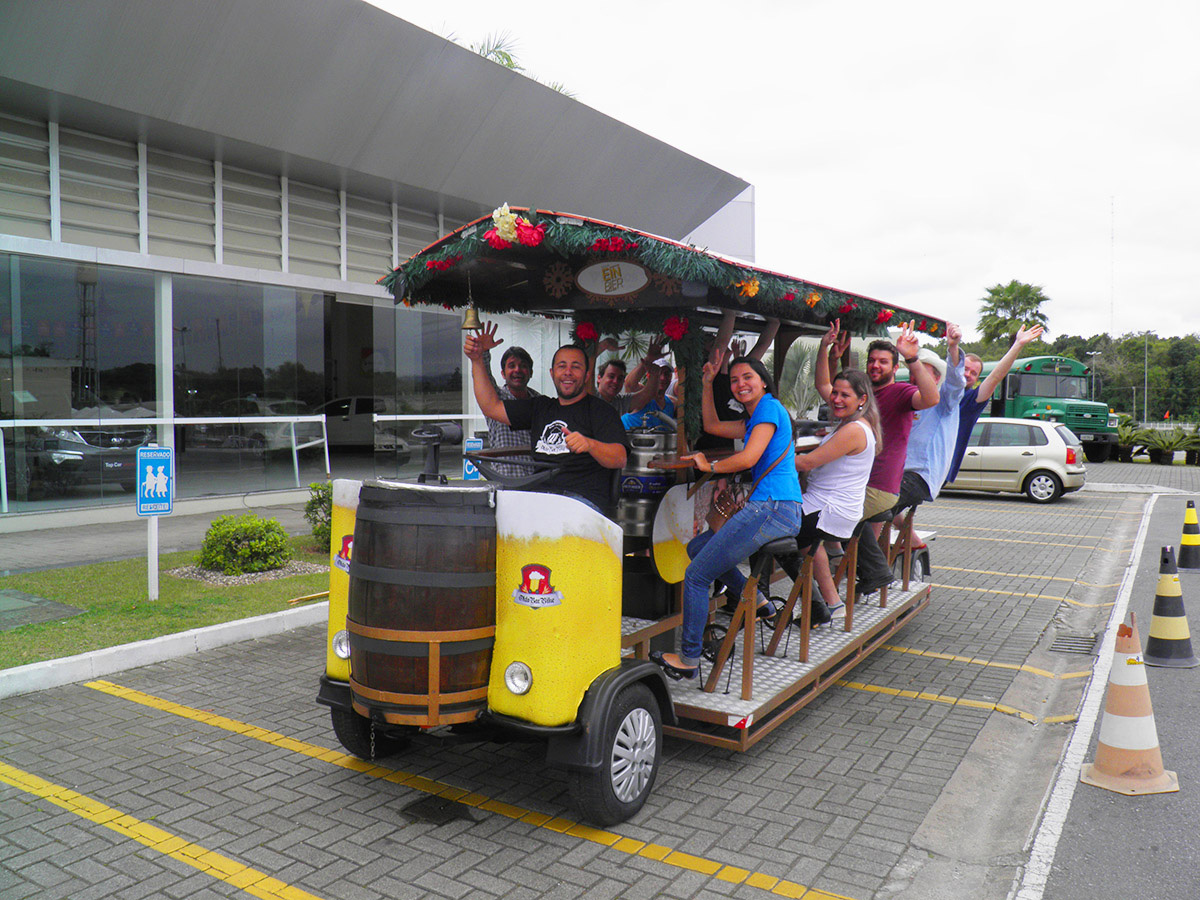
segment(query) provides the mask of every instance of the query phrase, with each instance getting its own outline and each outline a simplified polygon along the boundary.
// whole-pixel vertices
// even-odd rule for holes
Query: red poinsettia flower
[[[891,320],[894,314],[893,311],[884,309],[879,312],[875,319],[875,324],[885,324]]]
[[[663,327],[663,332],[671,341],[679,341],[688,333],[689,327],[688,319],[685,317],[680,317],[672,316],[665,321]]]
[[[795,292],[789,291],[780,299],[785,302],[793,302],[796,298]]]
[[[849,313],[853,311],[857,306],[851,301],[846,301],[839,309],[839,313],[844,315]]]
[[[493,228],[484,233],[484,239],[492,248],[500,250],[510,248],[512,244],[500,236],[496,228]]]
[[[525,246],[535,247],[541,244],[544,238],[545,232],[545,223],[534,226],[526,220],[522,218],[518,218],[515,225],[519,243]]]
[[[589,342],[597,340],[599,336],[599,332],[594,324],[587,322],[581,322],[576,325],[575,333],[578,340]]]
[[[921,319],[917,326],[917,330],[924,331],[928,330],[928,324],[926,319]]]

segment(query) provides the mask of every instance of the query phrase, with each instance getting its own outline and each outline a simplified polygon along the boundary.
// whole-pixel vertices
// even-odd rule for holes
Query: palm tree
[[[518,42],[509,32],[504,31],[487,35],[483,40],[469,45],[470,50],[506,68],[523,74],[566,96],[574,98],[575,94],[558,81],[544,82],[526,70],[517,57]],[[458,42],[452,33],[448,39]]]
[[[820,404],[821,400],[815,386],[815,366],[819,345],[816,341],[801,339],[794,342],[787,351],[778,384],[779,400],[794,417],[800,418]],[[769,371],[773,371],[773,351],[769,351],[762,361]]]
[[[1043,294],[1040,286],[1029,285],[1014,280],[1005,285],[998,284],[988,289],[988,295],[980,300],[981,307],[978,325],[985,341],[990,343],[1000,340],[1006,345],[1011,345],[1020,327],[1038,325],[1046,329],[1048,320],[1040,306],[1050,299]]]

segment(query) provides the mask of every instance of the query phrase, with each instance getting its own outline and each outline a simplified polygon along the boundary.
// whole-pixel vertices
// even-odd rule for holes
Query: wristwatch
[[[912,366],[911,365],[919,360],[919,356],[915,356],[911,358],[904,358],[904,362],[908,365]]]

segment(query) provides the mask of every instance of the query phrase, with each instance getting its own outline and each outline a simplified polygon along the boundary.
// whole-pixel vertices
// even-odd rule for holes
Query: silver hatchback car
[[[955,480],[945,485],[946,490],[976,490],[1022,493],[1036,503],[1051,503],[1064,493],[1079,490],[1086,482],[1086,473],[1081,442],[1078,437],[1064,425],[1029,419],[982,418],[973,428],[961,467]]]

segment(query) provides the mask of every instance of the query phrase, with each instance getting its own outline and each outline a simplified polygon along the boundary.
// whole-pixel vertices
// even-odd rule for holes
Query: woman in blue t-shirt
[[[718,436],[744,439],[743,449],[724,459],[710,463],[703,452],[687,455],[701,472],[736,473],[749,468],[757,485],[743,507],[716,532],[706,531],[688,545],[692,559],[684,576],[683,616],[680,653],[652,653],[652,657],[671,678],[696,678],[702,647],[702,635],[708,616],[710,586],[718,577],[733,590],[746,582],[736,566],[770,541],[798,534],[801,518],[801,490],[795,465],[794,441],[790,414],[774,396],[774,382],[760,360],[740,356],[730,364],[729,374],[733,396],[746,409],[747,421],[722,421],[717,417],[711,386],[720,368],[721,359],[703,366],[703,429]],[[759,617],[769,619],[776,613],[765,599],[759,606]]]

